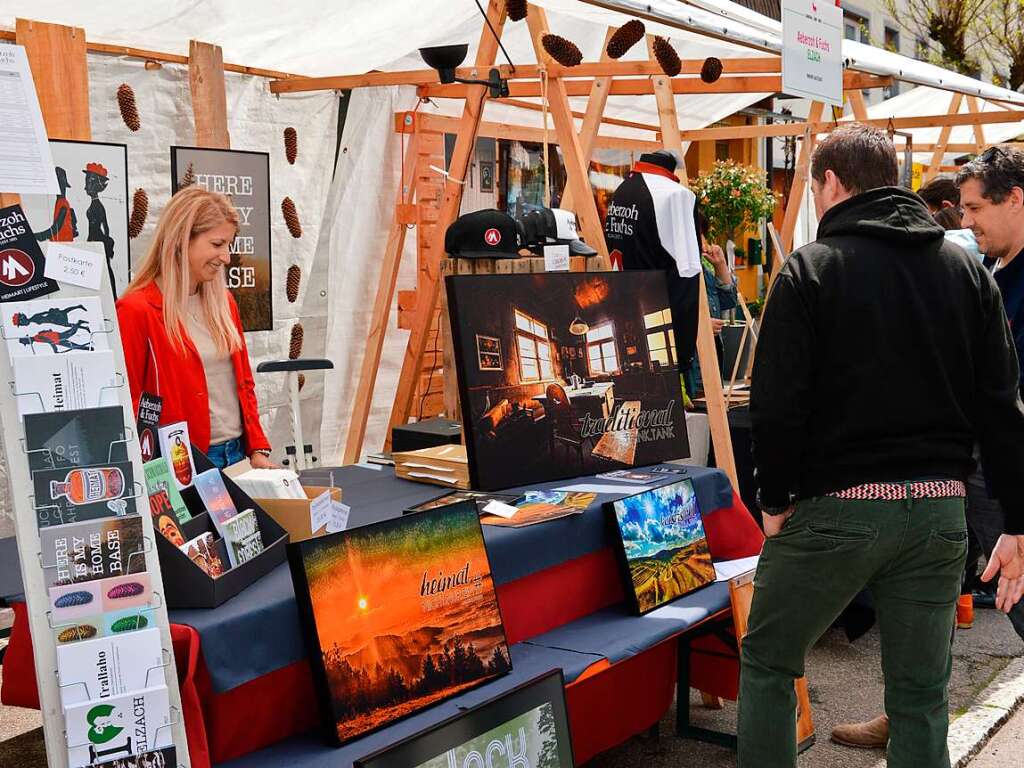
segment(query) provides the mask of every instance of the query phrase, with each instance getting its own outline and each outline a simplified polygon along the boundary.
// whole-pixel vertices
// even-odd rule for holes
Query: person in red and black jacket
[[[270,445],[260,424],[252,374],[237,305],[226,287],[225,268],[230,260],[230,246],[240,226],[237,212],[226,197],[193,186],[175,194],[161,215],[150,250],[117,306],[131,395],[136,413],[142,391],[158,396],[163,400],[162,423],[188,422],[190,441],[221,469],[249,457],[254,468],[271,468]]]

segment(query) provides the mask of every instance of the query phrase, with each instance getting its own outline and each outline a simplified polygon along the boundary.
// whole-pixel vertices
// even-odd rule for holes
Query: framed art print
[[[269,330],[273,328],[270,189],[268,153],[234,150],[171,146],[172,193],[178,191],[189,168],[196,185],[210,191],[227,195],[239,214],[240,228],[231,248],[231,261],[226,271],[227,285],[236,300],[244,331]]]
[[[494,192],[494,161],[480,161],[479,165],[480,169],[480,192]]]
[[[573,768],[574,760],[564,695],[564,683],[561,669],[556,669],[387,748],[355,761],[353,768],[477,768],[514,766],[520,768]]]
[[[625,272],[458,275],[445,278],[471,488],[491,491],[685,458],[689,450],[666,279],[662,271],[629,271]],[[621,338],[627,326],[646,329],[636,355],[628,355]]]
[[[501,340],[495,337],[477,334],[476,339],[479,369],[482,371],[488,371],[492,370],[499,371],[503,370],[501,354]]]
[[[328,740],[339,745],[386,726],[395,721],[510,672],[511,661],[475,503],[464,502],[292,544],[288,556]]]
[[[620,559],[626,578],[626,592],[631,598],[637,612],[642,615],[715,581],[716,575],[692,481],[688,479],[647,490],[606,504],[614,524]]]

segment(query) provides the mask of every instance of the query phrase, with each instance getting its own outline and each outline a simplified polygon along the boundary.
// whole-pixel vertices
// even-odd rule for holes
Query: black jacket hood
[[[940,239],[944,236],[944,230],[934,220],[923,201],[913,192],[900,187],[881,187],[854,196],[838,204],[826,212],[819,223],[817,238],[821,239],[830,237],[854,235],[875,238],[883,238],[894,244],[919,244]]]

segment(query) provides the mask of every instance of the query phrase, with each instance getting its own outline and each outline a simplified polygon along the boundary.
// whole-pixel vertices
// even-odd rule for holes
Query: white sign
[[[483,508],[483,512],[510,519],[519,511],[517,507],[506,504],[497,500],[492,500]]]
[[[545,271],[550,272],[565,271],[569,271],[569,245],[545,245],[544,249]]]
[[[59,194],[49,143],[24,46],[3,44],[0,48],[0,192],[28,194]]]
[[[351,510],[351,507],[340,502],[332,501],[332,514],[330,519],[327,524],[327,533],[334,533],[345,530],[347,526]]]
[[[782,0],[783,49],[782,54],[782,89],[786,94],[813,99],[835,106],[843,106],[842,28],[843,24],[842,10],[831,0]]]
[[[310,502],[310,532],[314,534],[322,528],[329,525],[334,513],[331,491],[325,491]]]
[[[46,254],[45,277],[65,283],[73,284],[94,290],[99,290],[101,284],[104,254],[87,247],[81,247],[60,243],[51,243]]]

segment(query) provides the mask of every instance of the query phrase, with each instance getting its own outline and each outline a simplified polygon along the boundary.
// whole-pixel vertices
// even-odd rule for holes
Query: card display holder
[[[267,574],[287,559],[288,532],[226,475],[221,471],[223,481],[237,510],[253,509],[257,518],[264,547],[261,553],[234,568],[230,568],[225,543],[221,538],[194,487],[187,487],[180,492],[193,518],[179,525],[187,542],[208,531],[217,539],[217,549],[225,568],[224,573],[216,578],[209,576],[180,549],[161,535],[156,536],[157,548],[165,581],[166,600],[169,608],[178,609],[215,608],[230,599]],[[192,447],[193,460],[198,473],[215,467],[203,453]]]

